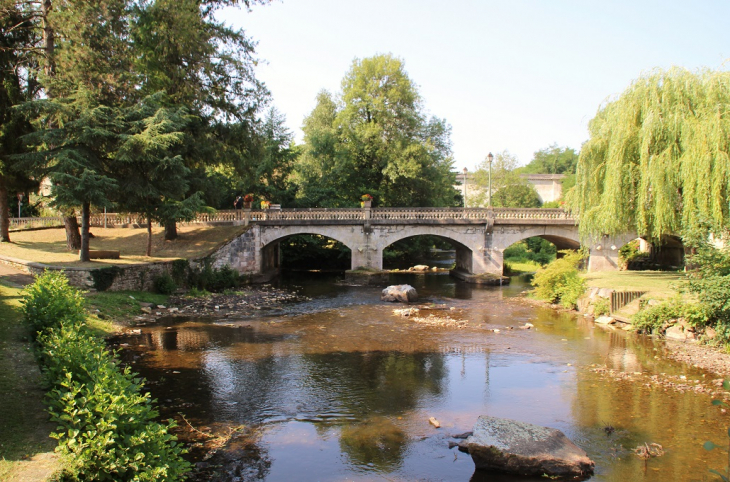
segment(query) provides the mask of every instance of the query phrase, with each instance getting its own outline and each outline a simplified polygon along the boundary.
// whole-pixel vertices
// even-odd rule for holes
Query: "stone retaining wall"
[[[167,262],[158,262],[142,264],[124,265],[116,266],[120,269],[108,291],[120,291],[129,290],[152,291],[154,278],[163,274],[172,272],[172,261]],[[94,289],[94,282],[91,272],[98,269],[102,269],[107,266],[99,268],[89,268],[54,266],[1,256],[0,263],[6,264],[26,273],[36,276],[41,274],[46,270],[63,272],[71,285],[85,289]]]

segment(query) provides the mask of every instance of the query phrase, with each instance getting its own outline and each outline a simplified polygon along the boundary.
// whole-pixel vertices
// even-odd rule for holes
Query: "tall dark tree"
[[[180,0],[151,0],[138,3],[133,33],[135,48],[138,53],[136,69],[144,74],[140,92],[149,95],[162,90],[166,93],[171,104],[186,106],[199,120],[188,125],[184,141],[175,147],[175,152],[183,157],[189,177],[186,187],[191,191],[178,193],[178,201],[182,201],[191,192],[202,187],[200,180],[206,176],[211,166],[223,163],[227,154],[221,131],[229,131],[228,122],[241,125],[241,129],[251,131],[259,108],[268,101],[268,90],[255,78],[254,69],[257,62],[254,51],[254,44],[242,30],[232,29],[215,17],[221,7],[237,4],[247,7],[264,1],[255,2]],[[177,236],[174,209],[171,203],[171,215],[165,223],[165,239],[173,239]],[[249,138],[243,137],[239,143]]]
[[[18,160],[16,156],[24,151],[24,145],[20,138],[32,131],[32,126],[16,107],[36,97],[38,87],[34,71],[35,60],[30,52],[38,42],[37,33],[32,25],[33,19],[32,13],[15,2],[4,0],[0,2],[0,242],[10,242],[9,227],[9,197],[14,191],[23,192],[38,185],[17,167]]]

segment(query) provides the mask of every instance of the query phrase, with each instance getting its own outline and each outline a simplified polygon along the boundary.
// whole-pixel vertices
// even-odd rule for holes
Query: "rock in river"
[[[496,418],[483,415],[479,417],[475,425],[473,434],[459,445],[467,449],[473,460],[477,469],[496,471],[524,475],[568,477],[586,477],[592,474],[594,469],[594,462],[588,458],[587,454],[573,443],[559,430],[507,419]]]
[[[405,284],[403,285],[393,285],[386,288],[382,291],[381,300],[392,302],[409,302],[418,300],[418,295],[416,289],[409,285]]]

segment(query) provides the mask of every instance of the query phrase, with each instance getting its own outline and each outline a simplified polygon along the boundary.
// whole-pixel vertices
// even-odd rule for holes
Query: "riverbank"
[[[46,480],[58,469],[60,462],[54,451],[55,441],[48,436],[56,426],[50,422],[43,403],[44,391],[41,384],[41,374],[32,352],[28,331],[21,323],[20,305],[21,291],[19,287],[0,284],[0,391],[2,398],[0,405],[0,480],[7,481],[41,482]]]

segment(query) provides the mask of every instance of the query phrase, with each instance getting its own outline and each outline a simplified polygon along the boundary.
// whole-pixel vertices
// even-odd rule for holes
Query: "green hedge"
[[[23,302],[25,319],[37,332],[38,354],[45,378],[50,388],[46,398],[52,420],[57,423],[57,431],[51,435],[59,440],[58,450],[65,458],[64,470],[59,478],[63,481],[179,481],[191,466],[180,457],[185,451],[167,431],[176,425],[171,421],[166,425],[154,421],[159,416],[148,393],[142,393],[142,381],[128,369],[121,369],[117,360],[107,349],[103,340],[93,336],[85,326],[85,313],[81,294],[69,285],[62,274],[47,272],[38,278],[26,291]]]
[[[585,281],[579,276],[578,267],[585,256],[581,252],[564,250],[564,256],[537,270],[531,283],[535,288],[535,295],[539,298],[552,303],[558,303],[569,308],[575,308],[579,297],[586,291]]]

